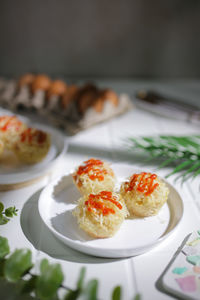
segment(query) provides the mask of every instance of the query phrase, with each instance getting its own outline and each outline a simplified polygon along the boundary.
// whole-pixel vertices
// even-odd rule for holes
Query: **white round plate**
[[[23,165],[15,162],[6,161],[2,161],[0,165],[0,185],[12,185],[27,182],[42,176],[48,172],[62,155],[66,152],[67,144],[62,134],[57,130],[53,128],[42,125],[31,123],[26,122],[29,126],[33,127],[38,128],[50,134],[51,138],[51,146],[47,155],[41,162],[31,165]]]
[[[181,220],[183,213],[183,205],[182,200],[175,188],[166,182],[170,192],[169,197],[167,202],[156,216],[145,218],[126,219],[117,233],[113,237],[104,239],[95,239],[88,236],[84,231],[80,229],[75,218],[72,214],[72,210],[75,206],[80,195],[72,180],[72,176],[69,174],[56,180],[45,188],[41,194],[39,201],[39,213],[44,222],[57,238],[72,248],[85,253],[96,256],[114,258],[125,257],[137,255],[147,251],[167,238],[175,229]],[[112,167],[118,179],[118,186],[126,178],[135,172],[142,171],[125,164],[113,164]]]

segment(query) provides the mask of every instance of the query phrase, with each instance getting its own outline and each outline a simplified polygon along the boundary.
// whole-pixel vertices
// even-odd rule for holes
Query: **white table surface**
[[[173,299],[173,297],[159,290],[156,283],[165,268],[187,234],[200,227],[199,178],[188,182],[181,186],[179,182],[174,182],[171,176],[168,181],[173,184],[180,194],[184,204],[184,215],[181,223],[172,235],[162,243],[146,253],[138,256],[122,259],[105,259],[88,256],[71,249],[57,240],[43,223],[39,215],[37,203],[41,190],[53,178],[61,174],[66,174],[84,160],[90,157],[97,157],[112,162],[122,161],[140,168],[141,162],[127,152],[123,144],[123,138],[136,135],[167,134],[186,134],[199,133],[199,126],[152,114],[135,107],[134,109],[119,117],[79,133],[72,137],[65,137],[69,144],[67,152],[54,170],[51,178],[45,178],[33,185],[13,191],[1,192],[0,199],[6,207],[14,205],[19,209],[18,216],[13,218],[8,224],[0,227],[0,235],[8,237],[11,249],[26,247],[31,248],[36,268],[41,258],[46,257],[53,262],[57,261],[61,264],[65,277],[64,284],[71,288],[75,286],[81,266],[86,266],[86,280],[97,278],[99,282],[99,299],[106,300],[111,298],[112,289],[117,285],[122,285],[122,299],[132,299],[136,293],[140,293],[143,300],[152,299],[156,300]],[[181,97],[186,100],[190,97],[191,101],[196,103],[200,90],[198,81],[189,81],[185,82],[179,81],[165,83],[161,82],[99,81],[98,83],[103,86],[112,86],[116,91],[132,93],[137,87],[158,87],[169,94]],[[162,177],[170,170],[166,168],[157,172]],[[155,170],[155,166],[149,164],[148,168]]]

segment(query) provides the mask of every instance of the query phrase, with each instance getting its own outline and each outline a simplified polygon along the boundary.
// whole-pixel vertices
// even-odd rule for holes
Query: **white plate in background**
[[[170,192],[169,197],[167,202],[156,216],[146,218],[126,219],[123,223],[119,231],[113,237],[104,239],[95,239],[88,236],[84,231],[80,229],[75,218],[72,214],[72,210],[75,206],[80,195],[72,180],[72,176],[68,174],[57,179],[46,187],[41,194],[39,201],[39,213],[44,222],[53,234],[60,240],[72,248],[87,254],[102,257],[115,258],[133,256],[146,252],[166,239],[174,231],[181,220],[183,213],[183,203],[181,197],[173,186],[166,182]],[[142,171],[125,164],[114,164],[112,167],[119,181],[118,184],[133,173]]]
[[[28,126],[37,128],[42,130],[50,134],[51,138],[51,146],[47,155],[41,162],[34,164],[28,165],[17,163],[8,162],[2,161],[0,165],[0,185],[10,185],[22,183],[38,178],[49,172],[57,161],[59,159],[63,156],[67,148],[67,144],[65,139],[63,135],[57,130],[48,126],[40,125],[33,123],[28,122],[23,116],[22,119],[27,121],[25,122]]]

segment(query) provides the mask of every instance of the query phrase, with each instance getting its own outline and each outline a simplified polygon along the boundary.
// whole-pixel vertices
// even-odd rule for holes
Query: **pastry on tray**
[[[111,191],[114,189],[116,179],[113,171],[109,164],[98,159],[91,158],[78,167],[72,175],[73,177],[74,182],[77,187],[82,194],[97,193],[100,191],[104,190]]]
[[[14,144],[18,141],[18,137],[27,127],[28,126],[17,117],[18,116],[2,115],[4,116],[0,116],[0,139],[2,143],[3,143],[5,148],[9,150],[13,150]]]
[[[128,213],[124,201],[120,195],[110,191],[102,191],[95,194],[88,194],[80,198],[77,205],[73,211],[73,215],[77,218],[78,223],[81,229],[82,229],[88,234],[92,237],[97,238],[105,238],[112,237],[119,229],[121,225],[126,217]]]
[[[17,80],[10,80],[0,79],[0,105],[15,112],[19,112],[22,110],[25,112],[33,112],[43,117],[54,126],[61,128],[72,134],[124,113],[132,108],[132,103],[128,95],[122,94],[117,94],[112,88],[103,89],[92,83],[78,84],[66,83],[62,80],[58,79],[53,80],[48,76],[44,74],[38,74],[26,73]]]
[[[0,158],[3,153],[4,151],[4,143],[0,138]]]
[[[30,164],[37,163],[43,160],[46,156],[50,148],[51,143],[49,134],[41,130],[34,128],[29,127],[15,115],[4,115],[0,117],[0,151],[1,157],[10,154],[18,159],[20,163],[26,164]]]
[[[127,181],[123,182],[120,189],[120,193],[126,204],[128,210],[131,216],[146,217],[156,215],[167,200],[169,192],[169,190],[165,183],[155,174],[143,172],[137,174],[133,174]]]
[[[24,163],[29,164],[37,163],[43,160],[46,156],[50,148],[51,143],[50,142],[50,135],[43,131],[35,128],[28,128],[22,132],[19,136],[19,138],[17,142],[16,142],[13,150],[19,160],[20,161]]]

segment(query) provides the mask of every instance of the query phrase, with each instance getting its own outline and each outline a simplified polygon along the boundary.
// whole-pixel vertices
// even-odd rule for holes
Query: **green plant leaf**
[[[200,167],[200,161],[195,162],[188,170],[187,168],[187,171],[182,175],[185,176],[190,173],[194,171],[199,167]]]
[[[70,290],[65,296],[64,300],[74,300],[78,299],[78,298],[80,294],[80,290],[76,289],[78,290]]]
[[[80,271],[79,277],[77,283],[77,289],[75,290],[70,290],[66,295],[64,299],[67,300],[73,300],[78,299],[79,295],[80,295],[83,288],[84,281],[86,270],[85,266],[84,268],[83,266]]]
[[[93,279],[94,280],[90,280],[85,288],[81,294],[79,300],[97,300],[97,296],[98,282],[97,280]]]
[[[141,295],[139,294],[137,294],[135,295],[133,300],[141,300]]]
[[[80,271],[79,278],[77,282],[77,289],[80,289],[80,291],[83,287],[84,281],[86,270],[85,266],[84,268],[83,266]]]
[[[4,278],[4,268],[6,259],[1,259],[0,262],[0,278]]]
[[[199,169],[194,173],[193,178],[194,178],[198,175],[200,174],[200,169]]]
[[[121,287],[120,286],[116,286],[113,291],[112,296],[112,300],[120,300],[121,298]]]
[[[8,223],[10,220],[11,219],[9,219],[3,215],[0,215],[0,225],[4,225]]]
[[[10,253],[10,250],[7,238],[0,236],[0,259],[3,259],[6,255]]]
[[[5,271],[5,276],[8,281],[15,282],[21,278],[32,266],[32,254],[30,250],[28,249],[16,249],[13,253],[7,260],[5,264],[5,268],[4,273]]]
[[[36,283],[37,277],[38,276],[32,275],[32,277],[28,280],[24,280],[21,290],[21,293],[24,294],[28,294],[35,290]]]
[[[158,163],[163,158],[164,161],[158,167],[158,169],[168,166],[173,164],[173,170],[166,176],[168,177],[176,173],[181,173],[177,178],[182,178],[182,182],[185,182],[190,176],[190,174],[194,178],[200,174],[200,170],[196,170],[199,166],[200,158],[200,136],[198,135],[185,136],[159,135],[161,136],[137,137],[136,138],[132,137],[128,138],[128,147],[130,151],[131,147],[134,154],[135,153],[135,149],[139,149],[144,152],[148,154],[154,158],[154,163]],[[159,160],[156,160],[157,157]]]
[[[177,159],[175,158],[170,158],[166,160],[165,161],[157,167],[159,168],[157,169],[160,169],[167,166],[168,165],[169,165]]]
[[[13,217],[13,215],[17,215],[16,211],[17,213],[17,211],[15,207],[10,207],[6,209],[5,210],[5,215],[8,217]]]
[[[61,268],[62,267],[58,264],[49,264],[47,260],[45,258],[41,263],[40,267],[41,271],[41,275],[38,276],[36,283],[36,293],[38,297],[42,300],[52,299],[56,294],[58,289],[62,283],[62,282],[64,278]]]
[[[182,170],[186,167],[192,164],[194,162],[190,161],[185,161],[183,162],[179,165],[171,172],[165,177],[167,178],[172,175]]]
[[[2,202],[0,202],[0,213],[2,213],[4,209],[4,206]]]
[[[49,263],[47,259],[43,259],[40,264],[40,271],[43,275],[46,271],[47,269],[48,271]]]
[[[177,179],[182,178],[182,183],[183,183],[191,177],[195,176],[194,175],[194,171],[199,167],[200,167],[200,161],[195,162],[197,163],[194,162],[194,163],[190,168],[186,169],[186,171],[179,175],[176,179],[179,180]]]

